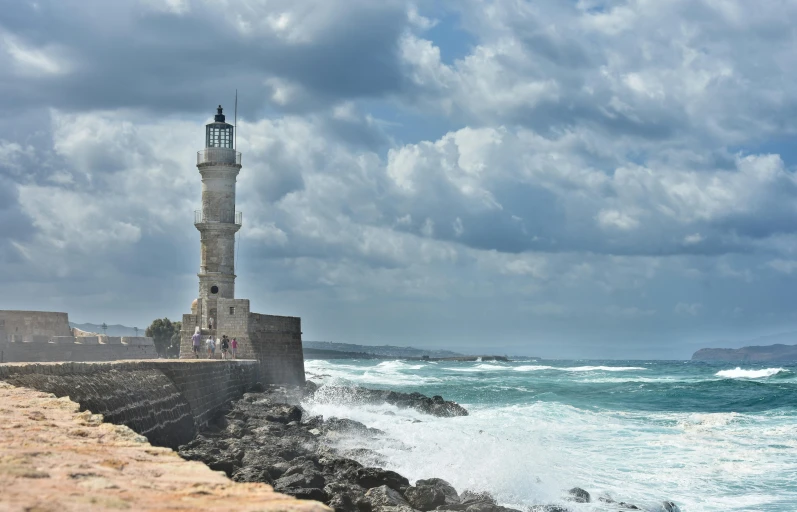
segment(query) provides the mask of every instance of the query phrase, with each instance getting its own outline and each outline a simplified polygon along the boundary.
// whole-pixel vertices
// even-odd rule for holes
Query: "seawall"
[[[224,409],[230,401],[239,398],[257,383],[259,378],[259,362],[254,360],[143,360],[139,361],[42,363],[14,363],[0,364],[0,379],[16,386],[22,386],[53,394],[59,397],[67,396],[84,410],[103,415],[107,422],[124,425],[145,436],[152,444],[174,448],[192,439],[199,428]]]

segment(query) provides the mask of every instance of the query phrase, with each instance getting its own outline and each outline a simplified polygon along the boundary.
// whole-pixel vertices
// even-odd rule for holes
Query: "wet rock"
[[[333,482],[324,487],[324,490],[327,494],[329,498],[328,505],[337,512],[347,512],[370,511],[372,506],[369,501],[365,499],[366,490],[361,487],[356,485],[338,482]]]
[[[465,504],[481,502],[485,502],[495,504],[495,500],[491,494],[487,492],[475,492],[466,490],[461,494],[460,499],[461,503]]]
[[[363,461],[370,465],[383,465],[387,462],[382,455],[372,450],[364,448],[356,448],[358,449],[346,450],[343,455]]]
[[[539,505],[533,506],[529,508],[529,512],[570,512],[570,510],[564,507],[557,505],[550,504],[548,505]]]
[[[291,476],[296,474],[300,474],[314,472],[316,468],[312,461],[301,461],[301,463],[294,465],[290,467],[283,473],[283,477]],[[293,464],[297,461],[295,460],[290,462]]]
[[[273,478],[267,469],[255,467],[243,467],[238,469],[231,475],[231,479],[238,482],[255,482],[273,484]]]
[[[520,511],[513,509],[508,508],[485,502],[478,502],[468,506],[465,512],[520,512]]]
[[[316,428],[314,429],[319,429],[323,427],[324,420],[322,415],[318,415],[302,419],[302,425],[306,428],[311,429]]]
[[[664,501],[662,504],[662,511],[665,512],[680,512],[680,509],[674,502],[670,501]]]
[[[315,488],[322,489],[326,483],[322,473],[309,471],[304,473],[293,474],[288,476],[283,476],[274,481],[273,486],[276,491],[289,493],[290,489],[308,489]]]
[[[358,462],[351,459],[329,455],[319,458],[319,464],[322,468],[325,474],[333,474],[340,475],[339,479],[343,480],[348,479],[343,475],[350,474],[354,474],[359,469],[363,468],[363,465]]]
[[[303,395],[306,397],[312,396],[317,390],[319,386],[313,382],[309,380],[308,379],[305,383],[303,391]]]
[[[323,425],[323,432],[326,433],[332,432],[373,436],[384,435],[384,432],[378,429],[368,427],[360,422],[348,419],[344,419],[332,417],[327,420]]]
[[[372,467],[364,467],[346,473],[347,480],[357,484],[364,488],[369,489],[384,486],[386,486],[400,493],[409,486],[409,480],[395,472]]]
[[[446,496],[443,491],[433,486],[429,486],[419,485],[421,486],[408,487],[404,492],[404,496],[410,505],[415,509],[423,511],[430,511],[441,505],[446,504]]]
[[[577,503],[590,503],[591,499],[590,493],[583,489],[578,487],[574,487],[567,492],[571,496],[571,500]]]
[[[265,419],[269,421],[287,424],[295,421],[297,422],[301,420],[302,412],[298,406],[285,404],[278,404],[269,408],[268,412],[266,414]]]
[[[324,490],[317,488],[292,488],[281,491],[298,499],[313,500],[322,502],[326,502],[330,499]]]
[[[624,502],[620,502],[617,504],[626,509],[633,510],[641,510],[638,506],[628,503]]]
[[[365,493],[365,499],[371,506],[374,511],[379,511],[384,507],[404,507],[408,509],[412,509],[409,504],[399,492],[385,485],[372,488]]]
[[[247,467],[262,468],[268,472],[272,479],[276,479],[282,476],[292,465],[283,459],[261,449],[247,451],[242,461],[242,466]]]
[[[439,490],[444,494],[445,498],[444,504],[459,504],[461,501],[456,489],[449,483],[443,479],[435,478],[428,479],[422,479],[417,481],[415,485],[418,487],[424,486],[425,487],[433,487]]]
[[[412,408],[424,413],[442,417],[466,416],[469,412],[455,402],[445,400],[439,396],[431,398],[419,393],[400,393],[392,391],[373,390],[359,387],[346,387],[322,386],[314,393],[314,399],[321,401],[328,401],[373,404],[387,403],[402,408]]]

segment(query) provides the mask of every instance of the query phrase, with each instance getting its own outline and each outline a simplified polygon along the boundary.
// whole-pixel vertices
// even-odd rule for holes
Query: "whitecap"
[[[551,370],[575,372],[600,371],[614,372],[623,371],[628,371],[647,370],[647,368],[639,367],[621,367],[599,366],[560,367],[556,367],[541,365],[526,365],[524,366],[519,366],[514,368],[515,371],[528,371]]]
[[[748,379],[765,378],[770,377],[782,372],[788,372],[788,370],[781,368],[769,368],[756,370],[742,369],[739,367],[729,370],[722,370],[714,374],[719,377],[735,379],[733,378],[744,378]]]

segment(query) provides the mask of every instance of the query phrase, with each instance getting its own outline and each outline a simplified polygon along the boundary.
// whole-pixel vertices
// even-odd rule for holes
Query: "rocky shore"
[[[386,403],[441,417],[465,416],[469,413],[460,405],[437,396],[429,398],[419,393],[401,393],[354,387],[317,386],[309,381],[304,388],[271,388],[248,394],[232,404],[229,411],[214,422],[189,443],[180,447],[179,454],[186,459],[204,462],[212,469],[222,471],[237,482],[261,482],[271,484],[276,491],[298,498],[320,501],[338,512],[425,512],[433,510],[464,512],[522,512],[499,505],[489,493],[466,490],[460,492],[439,477],[419,480],[413,483],[398,473],[377,467],[365,466],[351,457],[379,464],[379,455],[364,448],[343,453],[335,447],[335,440],[348,436],[364,439],[384,437],[384,432],[349,419],[310,416],[300,407],[300,402],[315,395],[322,400],[343,403]],[[567,499],[577,507],[593,501],[589,492],[578,487],[566,492]],[[645,510],[632,504],[615,501],[605,495],[596,500],[614,510]],[[530,506],[525,512],[568,512],[570,507],[554,504]],[[673,502],[663,502],[657,511],[678,512],[678,507]]]

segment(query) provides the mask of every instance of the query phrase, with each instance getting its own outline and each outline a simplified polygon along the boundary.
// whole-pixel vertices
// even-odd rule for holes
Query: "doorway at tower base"
[[[199,353],[199,358],[208,358],[206,340],[211,335],[218,340],[225,334],[231,339],[236,338],[238,342],[237,359],[254,359],[259,361],[259,379],[262,384],[276,384],[303,385],[305,381],[304,360],[301,339],[301,318],[259,314],[249,312],[249,299],[228,299],[218,298],[211,304],[200,299],[193,314],[183,315],[181,335],[180,359],[194,359],[191,339],[196,326],[200,326],[202,333],[202,341]],[[209,329],[208,315],[202,312],[206,310],[214,312],[213,326]],[[215,355],[216,360],[221,357],[221,342],[217,341]]]

